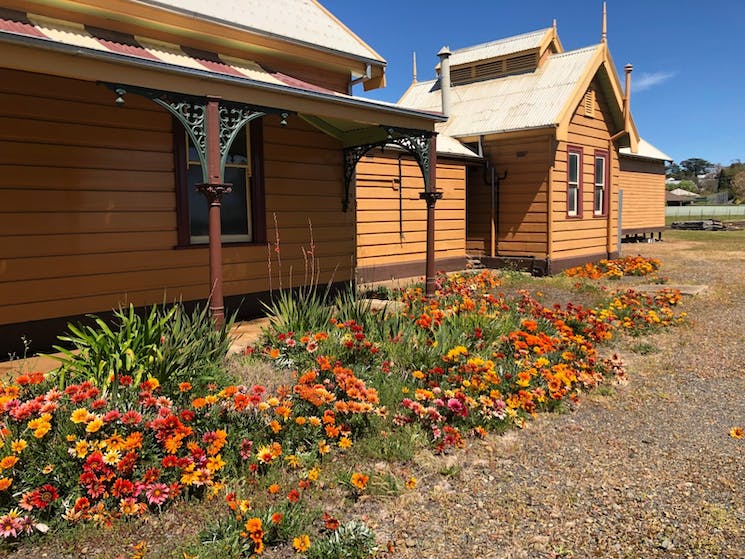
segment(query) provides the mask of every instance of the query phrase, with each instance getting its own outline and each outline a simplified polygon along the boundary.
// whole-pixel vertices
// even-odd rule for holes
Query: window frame
[[[608,206],[609,198],[608,194],[610,189],[610,170],[609,166],[610,162],[609,152],[605,150],[595,150],[593,161],[593,217],[606,217],[608,214]],[[598,211],[598,202],[597,161],[600,159],[604,161],[603,177],[601,206]]]
[[[581,147],[577,146],[568,146],[567,151],[567,188],[566,211],[566,217],[573,219],[582,219],[582,211],[583,163],[583,151]],[[577,155],[577,175],[575,208],[573,212],[570,209],[570,202],[572,198],[573,183],[571,181],[571,165],[572,155]]]
[[[249,230],[252,234],[251,239],[229,240],[224,239],[221,244],[233,246],[250,246],[266,244],[265,188],[264,163],[263,118],[256,118],[246,124],[249,147],[249,158],[248,167],[251,171],[246,183],[248,208],[250,212],[249,219]],[[176,189],[177,248],[206,248],[209,244],[202,241],[194,242],[191,237],[188,182],[188,144],[183,126],[174,117],[172,126],[173,136],[174,170]]]

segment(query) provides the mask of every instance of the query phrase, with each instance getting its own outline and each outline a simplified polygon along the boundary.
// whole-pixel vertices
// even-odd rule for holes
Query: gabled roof
[[[590,68],[598,68],[602,61],[602,44],[552,55],[534,72],[515,75],[455,86],[451,90],[451,109],[448,121],[437,126],[439,132],[456,137],[466,137],[520,130],[558,126],[568,105],[576,95]],[[422,110],[437,111],[441,109],[440,85],[438,80],[414,83],[399,101],[401,105]]]
[[[464,48],[453,51],[450,60],[451,67],[474,62],[518,53],[535,49],[544,49],[553,39],[556,43],[558,52],[563,51],[557,35],[555,29],[551,27],[485,43]]]
[[[626,147],[619,150],[622,156],[634,157],[664,161],[673,161],[672,158],[642,138],[639,138],[637,151],[633,154],[630,147]]]
[[[142,3],[160,7],[239,28],[252,32],[293,41],[384,63],[383,58],[320,4],[314,0],[142,0]]]

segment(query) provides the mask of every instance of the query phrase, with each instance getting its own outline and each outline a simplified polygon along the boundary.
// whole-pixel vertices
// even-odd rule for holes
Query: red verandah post
[[[197,188],[205,197],[209,206],[208,218],[209,222],[209,250],[210,290],[209,302],[211,315],[215,323],[215,328],[220,329],[224,323],[224,313],[222,254],[221,227],[221,200],[223,195],[231,193],[231,185],[223,182],[220,163],[219,97],[208,97],[207,102],[205,119],[207,151],[208,182],[197,184]]]

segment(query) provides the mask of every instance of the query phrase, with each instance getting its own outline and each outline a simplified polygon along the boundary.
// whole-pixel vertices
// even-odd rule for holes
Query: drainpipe
[[[450,97],[451,93],[450,66],[449,58],[452,54],[448,47],[444,46],[436,55],[440,58],[440,79],[441,95],[442,113],[447,117],[449,116],[451,104]]]
[[[436,278],[435,277],[436,270],[435,265],[435,207],[437,200],[441,199],[444,193],[436,190],[436,174],[437,164],[436,137],[434,134],[430,139],[429,177],[425,177],[425,190],[420,193],[420,199],[425,200],[427,208],[426,217],[426,269],[425,296],[430,299],[435,297]]]

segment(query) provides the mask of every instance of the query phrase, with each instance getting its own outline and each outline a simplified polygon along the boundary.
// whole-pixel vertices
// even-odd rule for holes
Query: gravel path
[[[641,340],[656,351],[644,356],[624,351],[630,383],[588,396],[571,413],[541,417],[522,430],[471,442],[465,451],[442,457],[418,455],[419,488],[391,500],[364,504],[369,521],[383,541],[392,541],[398,558],[606,558],[745,558],[745,441],[729,438],[730,427],[745,424],[745,367],[743,363],[745,332],[745,253],[711,249],[702,254],[695,244],[674,239],[652,245],[625,245],[625,253],[659,257],[670,283],[707,284],[706,292],[684,300],[690,324]]]

